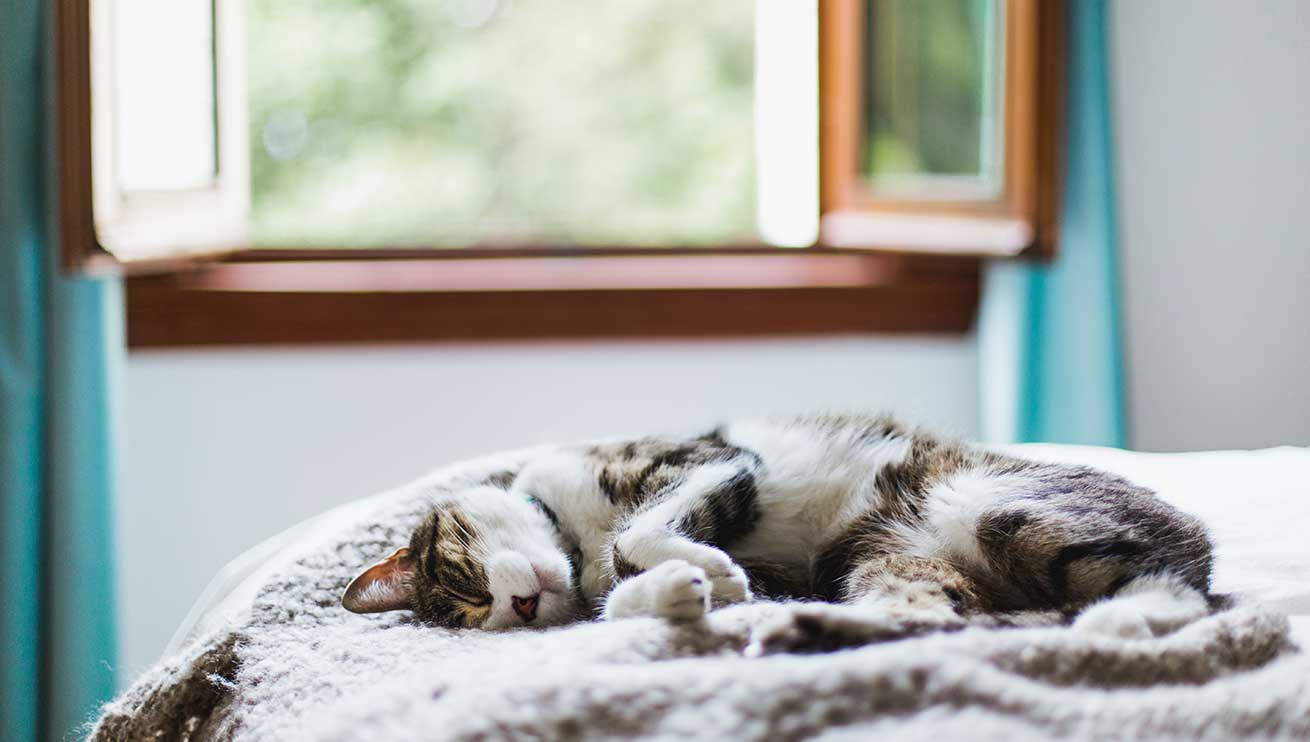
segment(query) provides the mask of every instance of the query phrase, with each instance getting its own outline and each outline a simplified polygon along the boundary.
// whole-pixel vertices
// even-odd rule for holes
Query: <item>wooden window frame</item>
[[[979,282],[975,260],[903,260],[893,256],[766,248],[705,251],[564,251],[552,254],[487,251],[477,256],[438,260],[401,251],[373,260],[336,259],[329,253],[287,262],[260,255],[234,255],[234,261],[193,271],[130,278],[128,284],[129,343],[137,348],[185,345],[625,337],[687,337],[886,332],[965,332],[972,322]]]
[[[821,174],[820,192],[821,240],[828,244],[847,247],[886,247],[947,254],[964,253],[995,257],[1034,256],[1050,258],[1055,254],[1058,228],[1060,157],[1063,116],[1064,2],[1048,0],[1005,0],[1003,132],[1004,149],[1003,186],[996,198],[976,200],[924,200],[880,196],[872,192],[860,176],[859,163],[863,126],[865,53],[863,37],[867,0],[821,0],[820,23]]]
[[[197,260],[173,258],[121,264],[99,243],[95,224],[92,152],[91,18],[87,0],[53,0],[54,85],[59,183],[56,205],[65,265],[69,270],[125,273],[129,348],[136,349],[188,346],[585,338],[771,336],[824,333],[964,333],[971,327],[979,298],[979,255],[951,255],[918,246],[876,245],[876,250],[816,246],[794,249],[758,245],[676,249],[591,248],[231,250]],[[824,94],[820,107],[820,203],[841,176],[831,153],[832,107]],[[849,0],[820,0],[821,92],[832,84],[833,61],[827,50],[832,18]],[[1048,254],[1053,241],[1038,239],[1030,254]],[[1056,133],[1043,131],[1044,146],[1053,154]],[[1047,83],[1051,96],[1059,93],[1057,80]]]

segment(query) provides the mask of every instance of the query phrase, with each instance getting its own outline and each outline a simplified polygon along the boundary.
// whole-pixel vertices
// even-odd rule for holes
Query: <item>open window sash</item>
[[[210,258],[249,246],[250,197],[243,0],[183,0],[164,6],[94,1],[55,0],[57,135],[60,147],[58,204],[63,263],[69,269],[90,272],[116,271],[143,272],[174,268],[196,258]],[[122,84],[141,75],[169,81],[167,100],[152,100],[141,93],[165,88]],[[154,24],[126,23],[124,13],[157,12],[162,6],[168,11]],[[190,117],[176,127],[176,110]],[[123,28],[137,28],[135,37],[124,36]],[[187,55],[181,64],[176,51]]]
[[[1058,180],[1063,40],[1062,3],[1037,0],[996,0],[991,6],[998,13],[994,30],[1000,53],[991,84],[1000,84],[997,147],[996,181],[988,188],[932,175],[919,176],[917,187],[893,193],[873,188],[859,164],[868,147],[869,83],[872,40],[865,36],[875,0],[820,0],[821,243],[831,247],[987,256],[1054,255],[1059,185]],[[881,3],[884,8],[895,8],[894,1]]]

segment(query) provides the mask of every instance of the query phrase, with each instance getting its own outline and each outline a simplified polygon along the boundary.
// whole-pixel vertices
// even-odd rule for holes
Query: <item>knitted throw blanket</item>
[[[1239,604],[1157,639],[1120,640],[1061,627],[984,629],[896,638],[829,653],[747,656],[751,632],[795,609],[789,604],[759,603],[717,610],[701,623],[677,625],[650,618],[509,632],[451,631],[414,624],[404,613],[360,616],[341,609],[338,596],[354,573],[404,542],[436,493],[517,469],[532,452],[516,452],[456,466],[369,501],[368,516],[299,545],[295,558],[264,580],[251,609],[163,660],[105,708],[90,734],[96,740],[180,739],[400,740],[533,737],[538,739],[658,737],[771,740],[821,736],[837,739],[1006,739],[1062,736],[1167,739],[1310,738],[1310,660],[1290,644],[1286,618],[1256,606]]]

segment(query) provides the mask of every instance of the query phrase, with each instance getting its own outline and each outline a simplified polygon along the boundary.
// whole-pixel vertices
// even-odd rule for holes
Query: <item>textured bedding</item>
[[[1164,456],[1062,447],[1024,447],[1016,453],[1101,466],[1140,481],[1211,524],[1217,546],[1215,588],[1242,596],[1237,605],[1150,641],[1115,639],[1065,628],[971,629],[951,634],[903,637],[891,620],[869,632],[881,641],[837,652],[753,656],[751,638],[784,621],[796,605],[760,603],[715,611],[705,622],[678,625],[647,619],[499,633],[447,631],[413,624],[403,613],[360,616],[339,608],[340,591],[354,574],[402,542],[435,493],[517,468],[541,449],[505,454],[438,471],[414,484],[349,505],[306,524],[235,565],[228,581],[204,600],[164,659],[105,709],[93,733],[99,739],[360,739],[676,736],[698,738],[787,739],[807,736],[1004,739],[1040,736],[1179,738],[1310,738],[1310,658],[1298,651],[1286,614],[1310,614],[1310,551],[1300,530],[1310,523],[1310,452],[1301,449]]]

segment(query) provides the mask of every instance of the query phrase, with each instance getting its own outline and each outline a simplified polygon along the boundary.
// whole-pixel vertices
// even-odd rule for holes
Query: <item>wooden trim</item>
[[[779,250],[774,255],[731,255],[443,260],[411,260],[229,263],[184,273],[128,278],[128,345],[135,349],[180,346],[582,338],[765,336],[828,333],[915,332],[965,332],[971,326],[978,296],[978,261],[873,255],[812,254]]]
[[[1040,0],[1005,0],[1005,81],[1004,112],[1005,183],[1002,208],[1009,216],[1026,220],[1032,225],[1036,222],[1039,135],[1040,123],[1038,119],[1040,86],[1039,54]]]
[[[998,198],[983,200],[920,200],[887,197],[872,193],[860,178],[859,154],[864,130],[863,82],[865,71],[864,22],[869,0],[820,0],[820,101],[821,131],[820,176],[821,210],[824,215],[861,212],[903,216],[952,217],[1028,222],[1032,238],[1020,252],[1053,256],[1057,231],[1059,151],[1062,134],[1059,106],[1063,76],[1062,3],[1037,0],[1009,0],[1005,4],[1004,186]],[[866,248],[940,251],[936,246],[888,245],[871,240]],[[831,242],[825,228],[822,241]],[[973,254],[986,253],[981,245]],[[847,238],[839,243],[852,246]]]
[[[1048,259],[1054,258],[1057,250],[1063,189],[1064,161],[1066,51],[1067,45],[1066,2],[1045,2],[1040,5],[1038,67],[1042,72],[1038,88],[1040,126],[1037,135],[1037,164],[1036,243],[1029,251],[1028,255]]]
[[[101,249],[96,239],[94,226],[92,164],[90,6],[88,2],[73,0],[51,0],[50,5],[54,76],[52,82],[57,177],[52,195],[59,239],[60,263],[64,270],[97,273],[110,272],[117,266],[113,256]]]
[[[862,95],[861,86],[864,51],[861,36],[866,3],[861,0],[819,0],[820,110],[820,214],[851,208],[850,196],[859,156]]]

